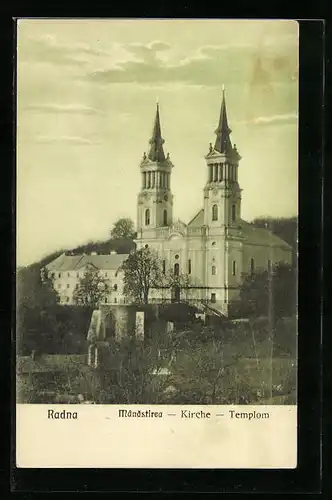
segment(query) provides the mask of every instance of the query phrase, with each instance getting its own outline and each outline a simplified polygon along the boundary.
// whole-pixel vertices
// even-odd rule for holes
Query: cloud
[[[168,44],[161,42],[152,42],[146,46],[142,44],[129,44],[111,43],[105,48],[99,45],[97,40],[94,45],[83,42],[64,43],[53,35],[46,34],[38,37],[31,36],[20,39],[18,45],[20,62],[41,63],[78,67],[83,67],[87,65],[103,65],[103,60],[107,61],[107,64],[114,68],[118,68],[118,64],[122,64],[128,62],[138,60],[135,52],[139,54],[145,50],[146,53],[153,53],[168,48]]]
[[[70,104],[66,105],[62,104],[50,103],[48,104],[32,104],[25,107],[25,110],[30,111],[34,111],[44,113],[57,113],[72,114],[95,115],[102,115],[106,114],[102,111],[82,104]]]
[[[19,62],[24,61],[22,62],[44,63],[68,66],[84,66],[87,62],[86,60],[75,57],[75,51],[72,46],[60,43],[58,41],[55,36],[47,35],[39,37],[20,37],[20,33],[18,33],[18,54]]]
[[[266,116],[262,116],[250,119],[250,120],[236,122],[236,124],[241,125],[246,125],[263,126],[267,125],[286,124],[293,124],[297,123],[298,119],[297,113],[288,113],[290,114],[285,114]]]
[[[278,54],[265,52],[257,55],[257,46],[240,43],[225,45],[209,45],[203,46],[190,54],[178,55],[176,61],[173,52],[172,62],[165,57],[159,58],[157,52],[149,46],[141,44],[131,44],[125,48],[136,56],[136,60],[120,63],[117,68],[109,67],[95,70],[86,74],[85,79],[100,84],[128,83],[151,84],[176,82],[191,85],[199,85],[214,86],[218,83],[233,84],[243,84],[252,80],[268,80],[270,84],[277,83],[290,83],[294,80],[293,76],[296,70],[296,52],[294,51],[286,58],[282,53]]]
[[[37,136],[35,140],[35,142],[42,144],[65,143],[75,145],[97,145],[102,143],[102,141],[98,141],[89,139],[84,137],[76,136]]]

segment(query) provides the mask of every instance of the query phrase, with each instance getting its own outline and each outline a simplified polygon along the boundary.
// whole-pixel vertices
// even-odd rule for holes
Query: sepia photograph
[[[19,19],[17,25],[17,153],[16,404],[48,405],[48,418],[61,418],[61,405],[121,405],[122,417],[129,411],[125,405],[183,405],[184,417],[190,416],[189,404],[203,412],[206,405],[256,406],[253,418],[264,418],[263,407],[297,405],[298,141],[298,23],[287,20],[67,19]],[[142,407],[148,413],[154,406]]]

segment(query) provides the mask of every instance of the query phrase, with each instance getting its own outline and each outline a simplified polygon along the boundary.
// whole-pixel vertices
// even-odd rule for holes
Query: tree
[[[133,336],[123,339],[115,348],[116,361],[113,361],[118,368],[117,373],[117,381],[112,387],[114,402],[128,404],[157,404],[163,402],[164,391],[167,386],[167,378],[157,373],[163,364],[160,354],[159,347],[156,342],[151,342],[146,345]]]
[[[109,293],[110,288],[107,282],[100,274],[98,270],[92,269],[88,269],[84,274],[83,278],[81,278],[75,288],[73,295],[74,302],[79,305],[88,306],[94,308],[98,307],[101,300],[105,295]]]
[[[268,316],[273,321],[285,316],[291,316],[296,313],[297,293],[296,295],[297,283],[297,278],[295,269],[286,263],[280,262],[274,266],[271,273],[265,270],[245,276],[240,292],[241,305],[244,313],[254,316]]]
[[[149,292],[152,287],[160,286],[162,277],[161,264],[157,254],[148,248],[143,248],[131,254],[122,265],[122,269],[124,273],[124,294],[139,303],[143,303],[147,304],[149,299]]]
[[[161,280],[164,286],[166,286],[170,288],[176,287],[181,288],[187,288],[190,286],[191,282],[191,278],[188,274],[180,272],[176,273],[175,274],[173,269],[169,269],[167,273],[166,274],[162,276],[162,280]]]
[[[17,313],[16,320],[17,342],[17,352],[20,354],[28,354],[33,350],[39,350],[44,338],[43,333],[49,331],[53,321],[48,311],[56,307],[58,300],[58,295],[54,288],[52,276],[41,270],[40,265],[35,264],[19,271],[17,279]]]
[[[111,238],[114,239],[134,239],[136,235],[134,227],[134,222],[129,218],[120,218],[115,222],[113,227],[111,231]]]
[[[246,374],[239,370],[239,362],[241,355],[233,344],[226,344],[219,340],[207,338],[203,342],[198,339],[194,342],[189,338],[178,339],[175,345],[175,355],[172,356],[173,360],[170,365],[170,381],[175,389],[175,393],[170,404],[246,404],[255,402],[257,398],[257,389],[246,382]]]

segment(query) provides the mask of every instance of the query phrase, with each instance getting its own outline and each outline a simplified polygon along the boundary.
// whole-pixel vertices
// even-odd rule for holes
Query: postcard
[[[17,186],[16,463],[18,468],[179,468],[249,469],[297,468],[297,364],[298,158],[298,114],[299,24],[293,20],[126,19],[18,19],[17,24]]]

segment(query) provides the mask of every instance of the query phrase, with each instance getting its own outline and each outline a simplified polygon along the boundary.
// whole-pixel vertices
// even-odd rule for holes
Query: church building
[[[140,166],[141,176],[141,186],[137,201],[137,249],[148,247],[156,251],[162,262],[163,271],[187,276],[188,280],[186,285],[152,290],[151,295],[152,300],[162,299],[180,301],[203,301],[227,315],[230,303],[238,299],[243,275],[262,269],[272,269],[273,265],[279,262],[291,263],[292,249],[288,244],[264,228],[257,228],[242,219],[241,214],[242,191],[240,187],[238,171],[241,157],[235,145],[231,140],[231,131],[228,122],[224,89],[223,91],[219,121],[214,146],[212,142],[205,157],[206,181],[202,189],[202,204],[190,221],[186,223],[174,217],[174,199],[171,188],[172,171],[174,167],[169,155],[164,152],[164,141],[161,130],[160,112],[158,103],[148,154],[144,153]]]

